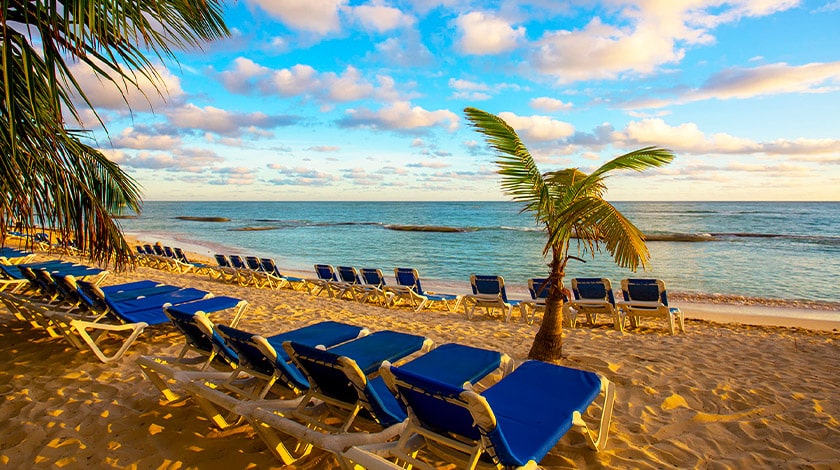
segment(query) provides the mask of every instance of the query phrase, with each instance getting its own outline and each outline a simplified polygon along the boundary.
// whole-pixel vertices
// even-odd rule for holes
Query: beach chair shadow
[[[469,470],[482,463],[501,468],[536,468],[538,463],[570,429],[576,428],[583,433],[591,449],[602,450],[606,445],[615,397],[615,387],[609,380],[595,373],[534,361],[527,361],[497,383],[480,393],[470,389],[446,383],[401,367],[383,366],[380,373],[387,385],[408,410],[408,423],[396,441],[380,444],[353,447],[343,454],[343,458],[368,468],[403,468],[392,461],[405,462],[417,468],[432,468],[422,457],[435,456],[449,462],[460,462]],[[583,416],[600,395],[604,396],[597,429],[591,430]]]

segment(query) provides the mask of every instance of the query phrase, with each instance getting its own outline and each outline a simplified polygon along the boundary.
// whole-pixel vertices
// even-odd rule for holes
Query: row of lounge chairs
[[[529,360],[515,368],[507,354],[453,343],[436,346],[426,337],[389,330],[373,332],[361,327],[335,322],[322,322],[268,337],[213,323],[204,315],[173,306],[164,310],[187,338],[187,345],[177,358],[142,356],[136,362],[161,392],[164,405],[192,398],[215,426],[223,429],[247,421],[275,456],[288,466],[307,456],[315,448],[334,454],[346,468],[356,463],[367,468],[399,468],[397,462],[428,469],[431,461],[464,462],[469,469],[484,461],[499,466],[536,465],[572,427],[582,431],[592,449],[601,450],[606,444],[615,395],[614,385],[600,374]],[[201,362],[191,365],[185,352],[194,351]],[[594,415],[598,426],[591,428]],[[604,399],[593,406],[600,395]]]
[[[1,289],[0,300],[14,317],[44,331],[51,337],[63,337],[73,346],[79,349],[90,349],[99,360],[106,363],[119,360],[146,327],[170,323],[163,310],[164,305],[178,305],[194,311],[213,312],[234,309],[232,324],[238,323],[248,302],[225,296],[216,297],[203,290],[173,286],[148,280],[102,287],[100,283],[109,272],[100,269],[58,260],[8,265],[0,264]],[[105,338],[119,336],[113,351]],[[14,286],[5,290],[6,285]]]
[[[316,277],[311,279],[286,276],[280,272],[273,259],[216,254],[217,266],[212,267],[189,263],[181,249],[148,245],[137,251],[156,251],[162,253],[151,258],[164,260],[156,267],[183,272],[187,269],[204,270],[219,279],[245,286],[268,287],[284,287],[307,291],[314,295],[326,294],[331,297],[371,303],[389,307],[407,305],[417,311],[437,305],[453,312],[461,307],[469,320],[482,311],[488,316],[496,316],[498,312],[505,321],[510,321],[517,310],[522,320],[533,323],[540,313],[544,312],[549,286],[546,278],[530,278],[527,282],[530,299],[514,299],[508,297],[503,276],[494,275],[470,275],[471,292],[466,295],[424,291],[418,271],[412,268],[394,268],[395,285],[388,284],[382,270],[375,268],[357,268],[350,266],[314,265]],[[595,326],[598,315],[605,315],[611,319],[616,329],[623,332],[627,321],[634,329],[645,317],[661,317],[667,319],[670,333],[675,335],[677,328],[684,332],[684,320],[681,310],[668,305],[667,294],[663,281],[654,279],[624,279],[621,284],[622,300],[616,301],[609,278],[573,278],[572,282],[572,298],[564,298],[563,316],[566,324],[572,327],[577,325],[579,316],[584,316],[590,325]],[[165,261],[173,258],[180,261]]]

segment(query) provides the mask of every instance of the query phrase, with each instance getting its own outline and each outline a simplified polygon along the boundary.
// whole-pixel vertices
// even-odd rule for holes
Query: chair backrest
[[[150,255],[154,255],[156,254],[151,244],[144,244],[143,246],[145,250],[146,254]]]
[[[339,266],[337,267],[339,278],[340,276],[341,281],[352,284],[361,284],[361,280],[358,272],[355,267],[347,266]]]
[[[217,263],[220,267],[233,267],[228,259],[226,255],[220,254],[215,254],[214,257]]]
[[[108,306],[105,300],[105,295],[99,287],[89,282],[78,280],[69,276],[65,276],[65,279],[73,280],[81,297],[95,313],[102,313],[108,310]]]
[[[361,268],[361,275],[363,279],[365,284],[381,287],[386,284],[384,276],[381,270],[377,268]]]
[[[533,300],[542,299],[547,299],[549,292],[551,286],[548,278],[529,278],[528,281],[528,287],[530,295]]]
[[[318,279],[329,281],[338,281],[335,271],[332,265],[322,264],[315,264],[314,266]]]
[[[263,271],[262,265],[259,258],[255,256],[246,256],[245,259],[248,268],[254,271]]]
[[[137,254],[141,255],[145,255],[146,253],[146,251],[144,247],[140,245],[136,245],[136,250]]]
[[[177,257],[174,251],[173,250],[170,246],[164,246],[163,248],[165,256],[166,256],[173,259],[177,259]]]
[[[473,294],[490,295],[498,295],[503,301],[507,302],[506,292],[503,277],[496,275],[476,275],[474,274],[470,276],[472,290]]]
[[[260,263],[263,271],[272,274],[276,276],[282,276],[274,260],[270,258],[261,258]]]
[[[621,282],[623,297],[625,301],[659,302],[663,305],[668,306],[667,294],[664,281],[657,279],[634,279],[623,279]]]
[[[176,259],[177,259],[182,262],[187,264],[191,264],[190,262],[181,248],[177,247],[176,247],[174,248],[173,248],[175,255]]]
[[[252,340],[253,333],[248,332],[221,324],[215,326],[217,331],[230,347],[237,352],[240,362],[240,366],[265,375],[270,376],[275,373],[275,363],[278,357],[277,353],[271,354],[266,354],[258,349]]]
[[[607,300],[611,305],[615,306],[615,300],[611,284],[608,278],[572,278],[572,288],[573,294],[576,300]]]
[[[414,292],[423,296],[423,292],[418,271],[413,268],[395,268],[395,278],[398,286],[408,287],[414,290]]]
[[[153,248],[155,254],[159,256],[165,256],[165,253],[162,246],[157,244],[153,245],[152,246],[152,250]]]
[[[185,337],[187,344],[192,348],[203,352],[208,355],[215,351],[216,355],[225,362],[235,366],[238,362],[238,356],[225,342],[223,338],[217,333],[215,325],[204,315],[200,313],[191,313],[179,311],[176,306],[164,307],[164,312],[173,324]]]
[[[240,255],[229,255],[228,257],[232,266],[237,269],[248,269],[248,267],[243,259]]]

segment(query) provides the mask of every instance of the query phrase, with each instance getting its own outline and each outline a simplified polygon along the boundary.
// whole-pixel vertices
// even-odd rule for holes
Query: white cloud
[[[470,12],[457,17],[456,24],[460,33],[459,47],[464,53],[478,55],[489,55],[502,53],[515,49],[523,39],[525,35],[525,27],[513,28],[506,20],[480,12]]]
[[[529,104],[533,108],[545,112],[550,112],[563,111],[571,109],[573,105],[554,98],[546,97],[538,97],[530,100]]]
[[[561,121],[555,120],[547,116],[517,116],[516,114],[508,112],[503,112],[498,115],[501,118],[517,131],[518,134],[527,142],[528,140],[541,141],[547,141],[556,140],[571,136],[574,132],[574,128],[571,124]]]
[[[342,6],[346,4],[347,0],[246,0],[249,4],[256,5],[271,16],[280,20],[290,28],[325,35],[340,30],[340,23],[339,12]]]
[[[132,84],[115,77],[116,84],[99,76],[86,64],[80,62],[70,65],[71,72],[78,82],[94,108],[125,111],[127,102],[129,107],[136,112],[143,112],[163,109],[168,103],[177,104],[184,98],[185,94],[182,88],[180,79],[165,67],[159,64],[153,66],[154,71],[159,77],[151,79],[144,75],[125,69],[133,78],[137,84]],[[75,97],[74,102],[79,106],[85,106],[79,97]]]
[[[445,109],[430,111],[418,106],[413,106],[408,102],[396,102],[389,106],[373,111],[365,108],[351,109],[347,110],[346,115],[341,124],[350,127],[374,127],[395,130],[408,130],[425,128],[442,125],[449,131],[453,131],[458,128],[459,118],[455,113]]]
[[[235,136],[245,133],[266,137],[271,135],[266,130],[280,126],[292,124],[295,119],[287,116],[271,116],[261,112],[245,113],[237,113],[210,106],[201,108],[192,104],[188,104],[182,107],[171,110],[168,114],[169,121],[176,126],[187,129],[199,129],[229,136]]]
[[[365,29],[381,33],[407,26],[412,26],[415,22],[415,18],[407,14],[396,8],[390,7],[379,2],[375,2],[372,4],[352,7],[352,13]]]
[[[114,147],[121,148],[143,149],[152,150],[168,150],[180,146],[181,138],[169,135],[152,135],[136,131],[134,127],[128,127],[123,130],[118,137],[113,140]]]

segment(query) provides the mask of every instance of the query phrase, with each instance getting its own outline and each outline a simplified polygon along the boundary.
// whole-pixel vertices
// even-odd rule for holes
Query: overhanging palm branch
[[[76,61],[87,64],[101,79],[112,82],[121,90],[137,87],[138,75],[155,84],[160,80],[147,54],[158,59],[174,58],[174,48],[197,47],[203,42],[229,35],[221,15],[221,2],[216,0],[76,0],[61,2],[38,0],[0,0],[3,5],[0,28],[2,94],[0,98],[0,152],[4,153],[0,167],[0,188],[3,198],[0,208],[0,241],[5,238],[8,220],[15,218],[27,227],[42,225],[56,229],[65,240],[72,238],[78,247],[87,250],[93,260],[123,264],[130,260],[130,251],[112,214],[121,210],[140,211],[141,198],[136,182],[100,152],[83,142],[84,134],[67,129],[65,113],[79,120],[73,96],[95,111],[80,85],[72,74],[69,64]]]

